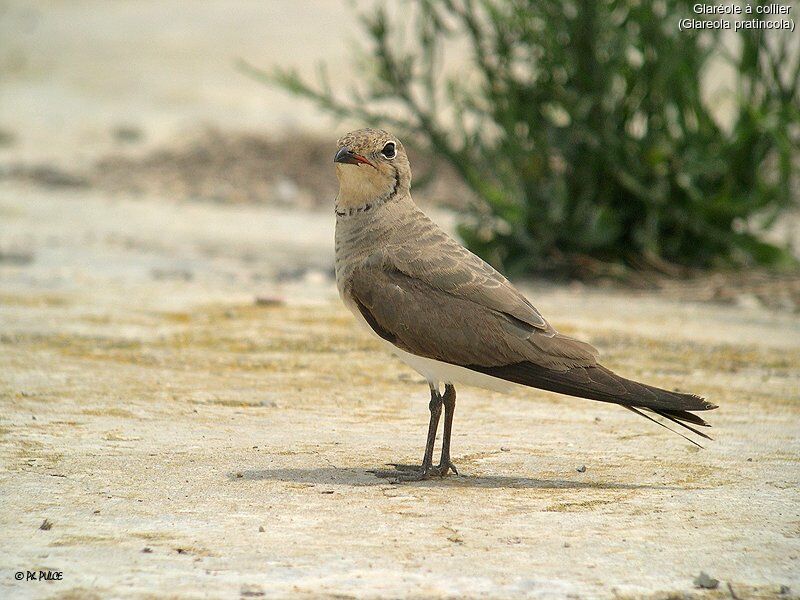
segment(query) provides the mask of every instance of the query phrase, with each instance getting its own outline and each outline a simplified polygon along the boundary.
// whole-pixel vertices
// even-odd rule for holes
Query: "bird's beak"
[[[334,158],[334,162],[346,164],[355,164],[357,165],[361,163],[373,166],[372,163],[362,156],[353,152],[345,146],[342,146],[337,152]]]

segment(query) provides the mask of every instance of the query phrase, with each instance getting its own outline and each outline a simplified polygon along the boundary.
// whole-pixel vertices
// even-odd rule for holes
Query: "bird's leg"
[[[443,398],[437,386],[430,384],[431,398],[429,403],[430,417],[425,452],[421,465],[414,465],[394,464],[396,471],[373,471],[377,477],[394,477],[401,481],[417,481],[429,478],[431,474],[437,472],[432,463],[436,434],[443,404]]]
[[[431,397],[429,405],[430,415],[429,427],[427,437],[425,453],[423,459],[422,466],[422,470],[427,473],[431,468],[437,430],[440,417],[442,410],[443,398],[438,389],[438,386],[430,385]]]
[[[441,477],[447,475],[449,470],[452,470],[454,474],[458,475],[458,471],[450,458],[450,449],[451,433],[454,413],[456,402],[456,392],[453,384],[446,384],[445,388],[445,392],[442,398],[445,413],[442,448],[440,462],[436,470]]]

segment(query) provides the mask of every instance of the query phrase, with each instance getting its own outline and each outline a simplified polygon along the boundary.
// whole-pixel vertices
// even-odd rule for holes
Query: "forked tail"
[[[486,374],[519,384],[578,397],[617,404],[672,431],[698,446],[703,447],[690,438],[642,412],[649,411],[677,424],[703,438],[711,440],[709,436],[692,426],[711,427],[708,423],[694,412],[714,409],[718,407],[697,395],[666,390],[624,378],[600,365],[574,368],[562,371],[547,369],[529,362],[522,362],[498,367],[469,367]]]

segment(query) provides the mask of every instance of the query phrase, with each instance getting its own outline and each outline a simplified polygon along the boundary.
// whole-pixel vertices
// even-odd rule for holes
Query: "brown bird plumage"
[[[427,379],[431,388],[431,423],[423,466],[401,473],[401,478],[418,478],[454,469],[449,456],[449,429],[455,404],[455,381],[503,390],[509,382],[580,397],[619,404],[647,418],[642,409],[658,414],[703,437],[708,437],[689,425],[709,426],[703,419],[691,412],[717,408],[699,396],[668,391],[623,378],[597,363],[598,352],[590,345],[558,333],[535,308],[503,275],[452,239],[416,207],[410,195],[411,172],[402,144],[386,131],[367,129],[350,133],[340,140],[335,160],[341,189],[337,197],[336,268],[338,288],[347,307],[397,354]],[[442,461],[437,469],[430,464],[441,405],[445,405],[445,435]],[[444,397],[438,390],[445,383]]]

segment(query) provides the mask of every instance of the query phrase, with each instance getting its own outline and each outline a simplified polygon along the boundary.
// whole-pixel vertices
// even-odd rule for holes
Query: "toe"
[[[459,475],[457,469],[453,463],[448,461],[447,463],[440,463],[435,469],[437,474],[442,477],[446,476],[451,469],[455,475]]]

